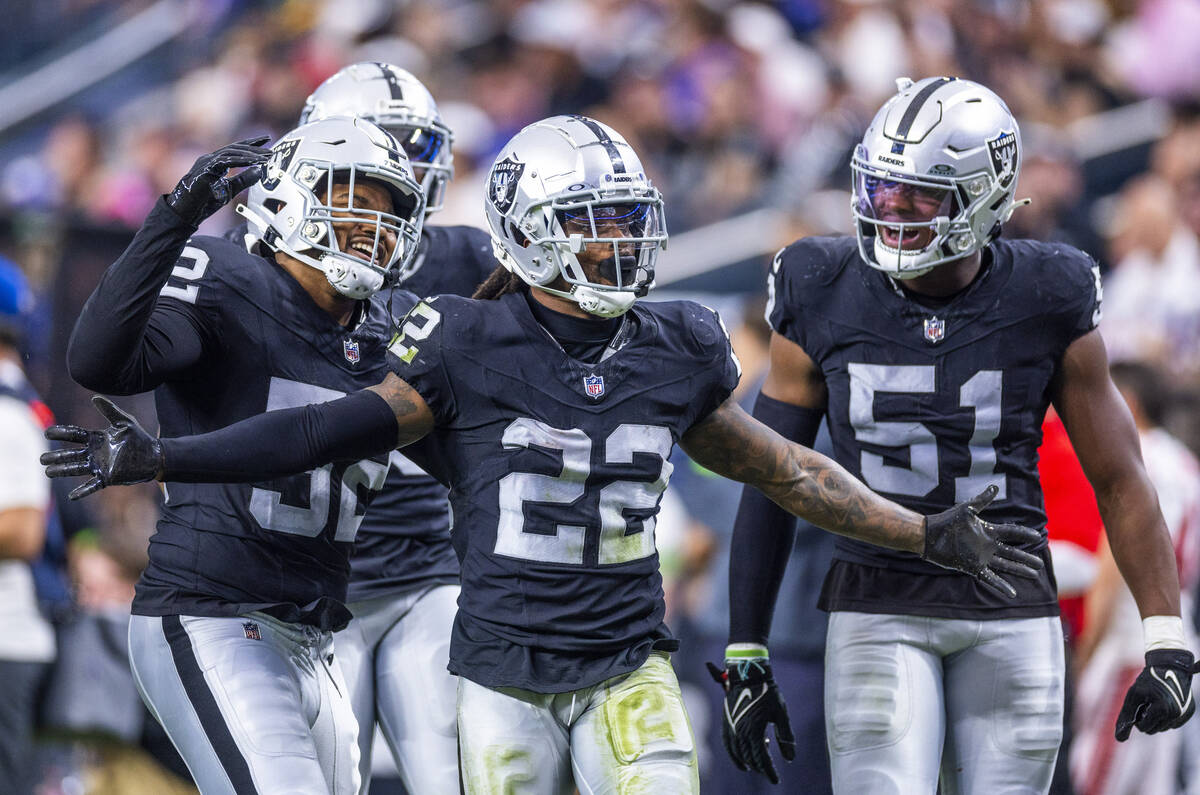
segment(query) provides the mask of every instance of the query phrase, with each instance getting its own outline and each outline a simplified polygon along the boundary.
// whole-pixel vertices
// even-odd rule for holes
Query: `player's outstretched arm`
[[[1147,665],[1128,692],[1116,725],[1117,740],[1125,740],[1135,726],[1147,734],[1181,726],[1196,710],[1190,687],[1194,658],[1187,646],[1180,617],[1180,589],[1172,541],[1141,457],[1139,436],[1131,415],[1109,375],[1106,350],[1100,332],[1093,330],[1074,341],[1063,355],[1052,396],[1083,469],[1094,490],[1114,559],[1135,599],[1143,619]]]
[[[970,574],[986,586],[1011,598],[1016,592],[1001,574],[1034,578],[1043,564],[1040,559],[1011,545],[1039,541],[1039,532],[1013,524],[991,525],[977,515],[997,494],[993,486],[969,501],[927,518],[874,493],[832,460],[805,447],[790,442],[751,417],[732,400],[728,400],[684,435],[680,445],[698,464],[726,477],[753,485],[785,509],[829,531],[885,547],[916,553],[936,564]]]
[[[46,438],[76,446],[46,453],[40,458],[49,477],[88,476],[88,480],[69,494],[75,500],[110,485],[126,485],[156,479],[168,482],[256,482],[304,472],[331,461],[356,460],[382,454],[420,439],[433,428],[433,416],[422,397],[402,380],[390,373],[381,384],[330,402],[268,412],[206,434],[158,440],[143,429],[135,419],[101,396],[92,398],[97,409],[110,423],[106,429],[90,430],[71,425],[54,425],[46,431]]]
[[[204,336],[188,318],[179,313],[155,312],[158,295],[199,223],[262,176],[259,166],[267,160],[271,151],[260,146],[268,139],[261,137],[234,143],[199,158],[173,191],[157,203],[126,250],[106,271],[78,317],[68,348],[68,369],[75,380],[88,388],[115,394],[130,394],[150,389],[199,362],[204,350]],[[233,176],[225,176],[232,167],[245,169]]]

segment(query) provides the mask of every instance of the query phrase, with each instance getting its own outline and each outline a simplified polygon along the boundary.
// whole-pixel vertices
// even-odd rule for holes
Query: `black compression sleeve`
[[[168,482],[255,482],[301,473],[333,461],[352,461],[390,452],[396,445],[398,426],[391,408],[381,396],[369,390],[362,390],[334,401],[265,413],[206,434],[163,439],[163,481]]]
[[[776,599],[795,539],[796,518],[751,486],[745,486],[736,518],[731,544],[729,583],[730,615],[730,643],[751,643],[767,645]],[[815,441],[824,412],[787,403],[759,394],[752,415],[788,439],[810,447]]]
[[[163,316],[155,328],[148,329],[158,295],[195,227],[183,222],[160,198],[125,251],[106,271],[81,311],[70,339],[67,358],[69,371],[76,381],[91,389],[112,394],[130,394],[150,389],[162,382],[162,370],[183,368],[198,359],[202,347],[195,329],[182,317]]]

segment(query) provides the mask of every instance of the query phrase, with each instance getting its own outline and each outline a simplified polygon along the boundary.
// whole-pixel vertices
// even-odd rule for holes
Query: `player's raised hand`
[[[946,511],[926,517],[924,558],[941,566],[971,574],[983,585],[1008,598],[1016,597],[1016,590],[1000,573],[1034,579],[1043,567],[1042,559],[1011,545],[1036,543],[1041,537],[1039,531],[1012,524],[991,524],[977,516],[997,495],[999,487],[992,485],[975,497]]]
[[[1195,713],[1195,703],[1192,692],[1192,675],[1198,668],[1191,652],[1183,649],[1159,649],[1145,653],[1146,665],[1127,692],[1116,723],[1115,736],[1118,741],[1126,741],[1135,725],[1144,733],[1151,734],[1182,726]]]
[[[723,743],[730,758],[739,769],[755,771],[764,775],[776,785],[780,780],[769,752],[768,727],[773,723],[780,752],[784,759],[790,762],[795,757],[795,741],[784,701],[774,680],[768,659],[764,658],[742,659],[726,659],[724,671],[711,663],[706,664],[711,676],[725,691],[722,730]]]
[[[229,144],[211,153],[202,155],[166,198],[166,202],[184,221],[196,225],[228,203],[233,197],[262,178],[266,163],[271,155],[271,149],[262,146],[269,140],[269,136],[259,136]],[[237,168],[245,169],[234,176],[227,176],[228,171]]]
[[[161,444],[157,438],[147,433],[135,419],[104,397],[93,396],[93,404],[111,425],[103,430],[90,430],[74,425],[53,425],[44,432],[47,439],[80,446],[43,453],[40,460],[48,477],[90,476],[88,480],[70,492],[70,500],[79,499],[107,486],[139,483],[153,479],[162,468],[163,456]]]

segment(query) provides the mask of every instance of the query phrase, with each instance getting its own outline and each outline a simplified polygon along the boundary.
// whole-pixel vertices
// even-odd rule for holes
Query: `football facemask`
[[[593,120],[575,116],[559,116],[534,124],[518,133],[501,152],[490,173],[486,209],[496,253],[502,264],[529,284],[577,303],[585,312],[604,317],[620,316],[653,286],[655,261],[667,238],[661,196],[645,176],[635,152],[615,131]]]
[[[267,246],[322,271],[336,291],[353,299],[362,299],[382,288],[389,272],[406,266],[416,254],[423,220],[423,193],[413,178],[405,155],[392,135],[366,120],[335,116],[303,126],[284,136],[276,145],[264,179],[251,190],[247,202],[237,208],[249,221],[254,234]],[[366,203],[373,194],[387,198],[370,206]]]
[[[868,265],[901,280],[928,273],[934,266],[978,252],[999,234],[1001,224],[1009,218],[1017,205],[1012,197],[1020,165],[1019,132],[1015,119],[999,97],[979,84],[954,78],[931,78],[914,83],[904,78],[897,82],[901,90],[878,111],[852,158],[853,181],[851,202],[861,257]]]

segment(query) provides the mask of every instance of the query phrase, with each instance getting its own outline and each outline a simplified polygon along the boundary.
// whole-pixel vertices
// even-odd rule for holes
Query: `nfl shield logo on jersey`
[[[358,341],[348,339],[344,341],[344,355],[347,361],[353,364],[357,364],[360,360],[360,350]]]
[[[243,628],[245,636],[248,639],[257,641],[262,639],[259,625],[255,622],[243,622]]]
[[[605,390],[603,376],[593,375],[584,376],[584,385],[586,394],[593,398],[599,398],[604,394]]]
[[[927,341],[935,344],[943,340],[945,335],[945,322],[937,317],[933,317],[924,320],[924,336]]]

